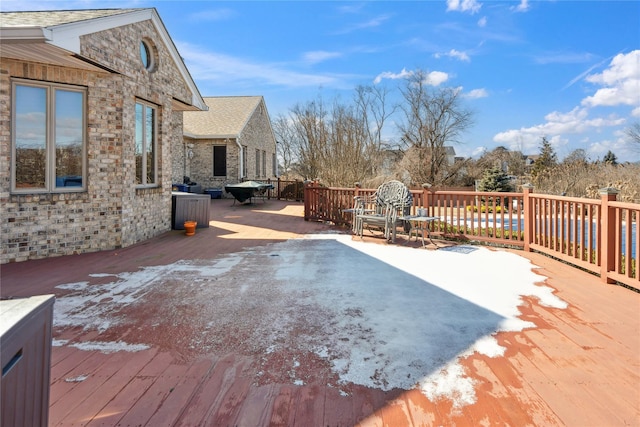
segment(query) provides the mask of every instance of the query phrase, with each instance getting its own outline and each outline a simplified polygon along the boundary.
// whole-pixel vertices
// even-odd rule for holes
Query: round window
[[[147,42],[141,40],[140,45],[140,58],[143,65],[148,71],[154,71],[155,67],[154,55],[152,49]]]

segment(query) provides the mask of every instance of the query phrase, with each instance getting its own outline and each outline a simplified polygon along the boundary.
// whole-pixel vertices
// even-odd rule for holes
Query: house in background
[[[173,150],[183,151],[182,130],[183,111],[206,110],[206,105],[155,8],[28,12],[1,12],[0,17],[0,103],[4,106],[0,113],[0,215],[1,263],[117,248],[133,244],[171,229],[171,178],[182,173],[182,164],[172,164]]]
[[[182,183],[182,175],[186,176],[204,188],[220,188],[227,184],[233,184],[247,180],[264,181],[277,178],[276,142],[263,96],[231,96],[229,97],[205,97],[204,100],[208,107],[208,111],[190,111],[184,113],[184,149],[174,151],[174,164],[183,166],[183,173],[176,177],[176,182]]]

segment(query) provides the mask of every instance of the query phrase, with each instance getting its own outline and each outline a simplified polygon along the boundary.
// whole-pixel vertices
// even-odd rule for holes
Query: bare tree
[[[389,89],[385,86],[380,85],[372,86],[357,86],[355,90],[354,102],[356,113],[362,120],[361,124],[366,132],[367,144],[366,148],[370,164],[370,169],[366,175],[362,179],[379,176],[384,160],[384,153],[389,148],[389,144],[383,139],[383,129],[387,121],[396,111],[398,107],[394,105],[390,106],[387,100],[389,93]]]
[[[625,132],[628,137],[632,143],[636,144],[636,148],[640,151],[640,122],[635,122],[628,128],[627,128]]]
[[[296,138],[291,122],[288,117],[280,114],[272,122],[272,126],[277,142],[277,154],[280,162],[279,169],[280,175],[289,178],[292,171],[292,167],[296,159],[294,154]]]
[[[422,70],[418,70],[407,77],[405,84],[401,91],[404,102],[400,106],[404,116],[404,120],[399,126],[402,142],[411,158],[404,162],[410,169],[411,178],[414,183],[428,182],[434,184],[438,184],[442,170],[447,167],[445,145],[458,143],[460,137],[473,123],[473,113],[461,105],[460,91],[455,88],[437,88],[431,85],[428,79],[428,73]]]
[[[291,118],[294,135],[295,150],[298,161],[296,170],[304,179],[314,179],[319,178],[323,168],[323,157],[324,149],[327,143],[327,136],[328,132],[326,120],[327,113],[321,98],[316,101],[311,101],[304,104],[298,104],[291,109]]]
[[[386,105],[387,90],[381,87],[358,86],[352,102],[348,103],[335,99],[332,104],[325,104],[321,98],[294,106],[287,117],[281,116],[274,121],[273,127],[279,141],[280,154],[285,170],[294,172],[304,179],[320,178],[324,184],[336,186],[352,186],[355,182],[364,181],[377,174],[381,163],[381,151],[386,145],[383,140],[382,130],[387,119],[394,110]]]

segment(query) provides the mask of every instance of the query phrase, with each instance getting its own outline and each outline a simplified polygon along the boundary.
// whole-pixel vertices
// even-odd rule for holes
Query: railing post
[[[306,180],[303,182],[304,204],[304,217],[305,221],[309,221],[311,217],[311,195],[310,186],[311,181]]]
[[[531,252],[530,243],[532,243],[533,229],[535,218],[532,208],[531,200],[529,196],[533,191],[533,185],[529,183],[522,185],[523,191],[523,223],[524,231],[524,251]]]
[[[422,185],[423,189],[422,204],[424,205],[419,207],[423,208],[427,208],[428,210],[428,216],[434,216],[434,213],[432,205],[429,200],[429,196],[430,190],[432,186],[430,183],[423,183]]]
[[[608,272],[615,271],[616,266],[615,263],[616,254],[615,241],[616,227],[613,209],[609,205],[609,201],[616,201],[618,190],[610,187],[606,187],[599,190],[601,198],[601,211],[600,238],[598,242],[600,254],[600,274],[602,283],[615,283],[615,280],[608,278]]]

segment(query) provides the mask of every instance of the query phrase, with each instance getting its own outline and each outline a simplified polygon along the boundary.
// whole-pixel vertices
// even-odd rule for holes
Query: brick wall
[[[170,229],[171,202],[172,148],[175,141],[182,141],[182,113],[172,110],[172,98],[191,100],[191,94],[151,22],[147,21],[85,36],[81,40],[81,54],[120,73],[101,73],[19,61],[3,58],[0,68],[0,190],[0,229],[2,250],[0,263],[124,247],[152,237]],[[87,90],[87,190],[80,193],[10,194],[11,136],[10,129],[11,81],[13,77],[85,86]],[[157,188],[135,189],[135,104],[138,98],[158,106],[158,184]],[[143,37],[155,45],[158,68],[153,74],[145,70],[139,59],[139,43]]]
[[[272,157],[276,150],[276,142],[271,128],[267,110],[262,102],[251,117],[240,135],[240,143],[248,147],[247,158],[247,179],[254,180],[276,179],[272,172]],[[266,163],[265,172],[262,171],[262,161],[260,158],[260,174],[256,174],[256,148],[261,152],[266,152]]]
[[[186,175],[205,188],[213,187],[218,188],[222,187],[226,184],[234,184],[240,181],[239,161],[240,151],[235,139],[231,138],[225,139],[200,139],[196,140],[185,138],[184,143],[192,146],[193,158],[186,160],[186,167],[182,166],[180,170],[187,170]],[[250,118],[239,136],[240,145],[247,146],[247,176],[244,180],[255,180],[278,179],[273,174],[273,155],[276,150],[276,145],[266,109],[261,103]],[[227,149],[227,177],[213,177],[213,146],[218,145],[226,145]],[[266,171],[262,174],[262,159],[260,159],[261,174],[256,174],[256,149],[266,153]],[[174,165],[178,162],[185,162],[182,153],[174,152]],[[184,153],[184,145],[180,148]]]

